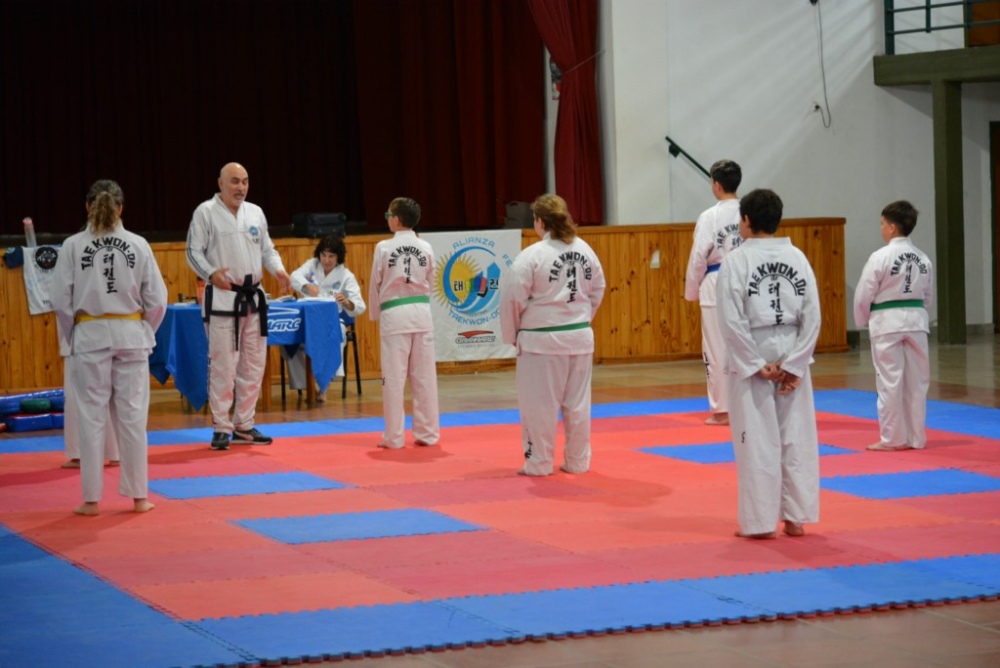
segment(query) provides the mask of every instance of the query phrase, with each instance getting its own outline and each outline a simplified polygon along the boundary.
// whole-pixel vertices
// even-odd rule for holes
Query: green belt
[[[578,323],[567,325],[527,329],[523,329],[520,331],[547,332],[566,331],[590,328],[590,322],[584,322],[582,323]]]
[[[384,311],[389,309],[395,307],[407,304],[422,303],[430,303],[430,300],[428,296],[417,295],[389,300],[380,304],[380,309]]]
[[[895,300],[871,305],[871,311],[886,310],[886,309],[911,307],[916,308],[923,308],[925,303],[921,300]]]

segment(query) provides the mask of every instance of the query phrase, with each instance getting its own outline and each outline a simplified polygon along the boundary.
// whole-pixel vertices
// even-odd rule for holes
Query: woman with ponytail
[[[522,444],[525,460],[521,475],[546,476],[553,472],[555,444],[560,409],[563,416],[565,431],[564,455],[561,471],[580,475],[589,469],[591,456],[590,432],[592,368],[595,336],[590,326],[604,295],[605,281],[601,264],[593,249],[576,235],[576,227],[563,198],[546,193],[532,203],[535,233],[542,239],[519,253],[501,284],[501,322],[504,342],[515,346],[517,351],[516,382],[522,427]]]
[[[80,447],[80,464],[84,503],[73,512],[87,516],[97,515],[103,492],[103,452],[107,430],[114,430],[120,449],[120,494],[132,498],[135,512],[145,512],[155,507],[147,499],[147,422],[150,390],[148,358],[155,343],[155,332],[166,313],[167,290],[150,247],[143,238],[124,229],[121,217],[124,200],[122,189],[115,181],[99,180],[91,188],[86,196],[87,227],[64,242],[55,269],[51,299],[62,349],[68,352],[66,377],[73,388],[66,399],[73,402],[77,419],[66,427],[76,429]]]

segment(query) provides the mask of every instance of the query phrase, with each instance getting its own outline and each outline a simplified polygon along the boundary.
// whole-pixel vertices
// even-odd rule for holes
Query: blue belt
[[[706,267],[705,275],[715,272],[719,271],[721,267],[721,263],[716,264],[711,264]]]

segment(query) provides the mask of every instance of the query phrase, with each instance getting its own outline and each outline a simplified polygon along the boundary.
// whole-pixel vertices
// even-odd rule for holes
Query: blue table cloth
[[[156,346],[150,358],[150,372],[162,385],[173,375],[176,387],[197,411],[208,402],[208,343],[200,307],[196,304],[173,304],[168,307],[166,315],[156,335]],[[311,359],[313,373],[321,392],[325,392],[341,362],[341,336],[338,305],[332,301],[306,301],[274,302],[269,304],[268,327],[268,345],[281,345],[293,347],[304,344],[305,352]]]

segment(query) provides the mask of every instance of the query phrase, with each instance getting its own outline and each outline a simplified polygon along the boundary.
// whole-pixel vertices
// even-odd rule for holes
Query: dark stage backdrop
[[[544,60],[541,40],[525,0],[166,0],[1,0],[0,5],[0,234],[20,234],[22,217],[31,216],[40,235],[74,232],[83,225],[85,192],[97,178],[115,178],[125,190],[125,226],[150,238],[182,239],[195,206],[215,193],[219,168],[228,161],[240,161],[250,173],[249,200],[263,207],[272,227],[289,225],[293,212],[342,211],[353,221],[367,221],[366,232],[386,230],[382,213],[393,196],[404,195],[417,199],[424,209],[423,230],[502,227],[507,201],[531,200],[544,190]]]

